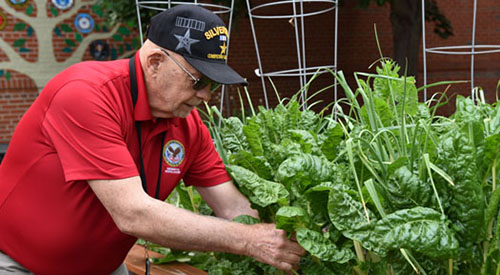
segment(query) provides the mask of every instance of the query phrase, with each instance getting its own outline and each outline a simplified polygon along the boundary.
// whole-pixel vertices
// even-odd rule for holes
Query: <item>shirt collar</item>
[[[135,53],[135,66],[136,70],[137,88],[138,92],[136,105],[134,109],[134,118],[136,121],[140,121],[153,120],[153,118],[147,96],[146,88],[144,79],[143,70],[141,64],[139,52]]]

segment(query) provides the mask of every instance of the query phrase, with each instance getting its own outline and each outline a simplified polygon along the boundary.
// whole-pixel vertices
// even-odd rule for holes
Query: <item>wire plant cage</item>
[[[423,64],[424,86],[427,86],[427,54],[429,53],[447,55],[470,55],[470,79],[472,96],[474,97],[474,85],[475,66],[474,59],[476,55],[483,54],[500,53],[500,45],[496,45],[476,44],[476,37],[477,5],[478,0],[473,0],[472,22],[471,45],[457,45],[434,47],[429,47],[426,43],[425,20],[425,0],[421,0],[422,8],[422,34],[423,56]],[[427,100],[427,89],[424,89],[424,101]]]
[[[246,0],[247,4],[249,18],[256,51],[258,66],[254,73],[261,79],[265,107],[269,109],[269,102],[267,94],[265,79],[269,77],[297,77],[300,83],[301,95],[301,99],[304,103],[304,108],[308,107],[305,100],[304,88],[308,82],[308,78],[317,73],[324,73],[330,71],[337,72],[337,61],[338,0],[288,0],[272,1],[252,6],[250,0]],[[257,32],[255,27],[254,20],[287,20],[294,28],[297,63],[297,68],[279,70],[277,71],[267,71],[263,66],[259,45]],[[333,38],[334,42],[333,53],[333,63],[319,66],[308,66],[306,55],[306,49],[307,39],[305,29],[305,18],[334,11],[334,29]],[[291,7],[292,12],[289,14],[272,14],[266,13],[266,8],[273,7],[280,6],[280,10],[286,10],[286,7]],[[311,4],[324,4],[321,9],[313,10],[306,10],[306,6]],[[337,101],[337,88],[335,84],[334,87],[334,100]],[[334,85],[337,80],[334,78]]]

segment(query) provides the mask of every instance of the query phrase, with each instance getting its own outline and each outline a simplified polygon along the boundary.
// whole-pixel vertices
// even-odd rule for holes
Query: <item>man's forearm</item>
[[[220,218],[200,215],[151,198],[149,205],[144,208],[138,216],[129,218],[134,221],[129,223],[123,230],[126,233],[173,249],[203,251],[214,251],[227,252],[237,254],[245,254],[245,248],[248,244],[246,238],[249,234],[250,228],[246,225],[230,222]]]
[[[217,216],[226,219],[231,220],[240,215],[249,215],[259,219],[258,212],[254,209],[252,209],[250,203],[246,197],[242,195],[238,189],[234,185],[232,181],[229,181],[215,186],[207,187],[197,187],[198,191]]]

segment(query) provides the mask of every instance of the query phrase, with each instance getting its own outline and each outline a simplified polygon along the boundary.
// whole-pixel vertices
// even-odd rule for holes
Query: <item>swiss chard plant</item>
[[[416,88],[414,77],[399,76],[400,67],[391,60],[382,59],[375,73],[355,73],[356,89],[350,89],[342,72],[333,73],[347,96],[317,113],[300,102],[297,95],[289,99],[281,99],[275,108],[242,109],[242,115],[225,118],[214,108],[207,108],[206,118],[217,149],[239,189],[259,212],[260,221],[275,223],[277,227],[295,235],[298,241],[308,252],[301,262],[299,273],[306,274],[500,274],[500,191],[497,185],[500,155],[500,105],[486,104],[478,91],[473,99],[459,96],[456,100],[456,112],[448,117],[436,116],[436,109],[447,96],[436,96],[425,102],[418,102],[418,94],[423,88]],[[247,257],[216,253],[170,252],[165,260],[188,259],[191,264],[207,270],[212,274],[281,274],[281,272]],[[197,194],[189,188],[179,187],[171,201],[192,210],[210,213]],[[238,217],[239,222],[252,223],[259,222],[249,217]]]

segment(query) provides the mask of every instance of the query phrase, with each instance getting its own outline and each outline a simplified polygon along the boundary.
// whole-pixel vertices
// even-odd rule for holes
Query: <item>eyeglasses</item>
[[[197,78],[192,74],[178,61],[165,50],[163,49],[159,49],[164,53],[186,73],[193,81],[193,83],[192,88],[197,91],[201,90],[210,85],[210,89],[212,93],[216,89],[220,86],[220,83],[215,82],[205,76],[200,77],[202,78]]]

